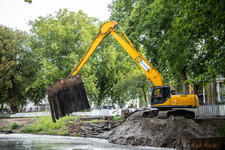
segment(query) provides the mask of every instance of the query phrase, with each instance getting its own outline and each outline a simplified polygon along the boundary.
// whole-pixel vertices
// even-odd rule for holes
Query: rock
[[[98,135],[102,133],[103,133],[112,129],[116,127],[123,122],[121,121],[115,121],[111,120],[109,121],[98,122],[92,123],[84,123],[72,124],[68,124],[67,126],[69,130],[70,134],[74,134],[78,135],[78,134],[83,137],[96,137],[100,138],[102,137]]]

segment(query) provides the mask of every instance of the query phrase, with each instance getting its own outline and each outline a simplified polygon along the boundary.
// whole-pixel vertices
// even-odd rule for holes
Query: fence
[[[50,111],[50,106],[37,106],[33,107],[29,107],[28,109],[28,107],[21,109],[21,108],[15,113],[20,113],[33,112],[48,111]],[[8,108],[4,110],[6,113],[12,113],[10,109]]]
[[[204,101],[203,95],[199,95],[198,98],[199,96],[199,104],[202,105],[209,104],[211,100],[211,104],[214,105],[220,105],[223,104],[221,105],[225,104],[225,97],[222,96],[218,97],[205,97],[205,99]]]
[[[201,105],[203,106],[199,106],[199,108],[188,108],[184,110],[186,110],[193,111],[195,114],[195,116],[201,116],[224,117],[225,115],[225,105]],[[94,109],[90,111],[92,112],[76,112],[72,113],[72,115],[81,116],[94,116],[98,115],[107,116],[121,115],[121,109],[115,110],[117,109],[102,109],[100,110]],[[49,116],[51,115],[50,111],[43,111],[41,112],[28,112],[12,114],[8,113],[5,113],[1,114],[0,112],[0,117],[6,118],[15,117],[28,117],[45,116]],[[129,108],[130,112],[132,112],[136,110],[136,108]],[[42,108],[34,108],[34,110],[42,110]],[[46,106],[46,110],[47,110],[51,109],[49,107],[47,108]],[[183,109],[182,107],[181,109]]]
[[[202,105],[204,106],[199,106],[199,108],[193,108],[195,109],[189,108],[188,108],[184,110],[194,111],[195,115],[198,116],[210,116],[217,117],[221,117],[225,116],[225,105]]]

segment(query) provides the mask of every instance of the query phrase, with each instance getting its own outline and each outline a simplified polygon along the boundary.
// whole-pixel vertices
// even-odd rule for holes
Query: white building
[[[225,89],[224,85],[223,87],[223,83],[225,79],[225,78],[221,76],[219,76],[219,79],[218,77],[216,81],[217,85],[217,90],[218,98],[218,102],[221,102],[223,99],[220,94],[221,89],[224,88]],[[225,101],[225,98],[224,99]]]

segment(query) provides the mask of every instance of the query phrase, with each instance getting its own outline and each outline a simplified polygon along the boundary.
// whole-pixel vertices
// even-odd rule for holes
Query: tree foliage
[[[158,69],[164,80],[164,85],[168,85],[171,81],[177,87],[177,91],[182,92],[188,92],[187,82],[193,84],[204,84],[214,81],[219,74],[225,76],[224,66],[225,66],[224,24],[225,10],[225,2],[221,0],[208,0],[204,1],[188,0],[114,0],[108,6],[110,13],[111,11],[110,20],[118,21],[138,50]],[[26,34],[3,27],[1,29],[1,78],[0,83],[1,93],[0,100],[10,102],[14,97],[16,105],[20,104],[20,100],[17,100],[15,94],[10,96],[10,92],[15,91],[15,87],[27,90],[22,94],[16,94],[32,98],[37,102],[45,93],[45,88],[61,78],[68,77],[77,62],[84,54],[97,34],[104,22],[100,22],[95,18],[89,17],[81,11],[74,13],[66,9],[57,11],[55,15],[48,15],[29,22],[32,27],[30,38],[26,46]],[[113,37],[109,35],[103,41],[92,56],[80,71],[83,76],[86,91],[91,102],[98,105],[105,103],[109,104],[119,100],[125,101],[138,98],[147,101],[147,93],[149,86],[144,74],[134,63],[130,57]],[[29,75],[32,79],[27,80],[27,76],[22,79],[24,74]],[[25,0],[25,2],[32,3],[32,0]],[[26,65],[29,69],[25,69],[22,64]],[[21,81],[27,81],[26,84]]]
[[[223,68],[225,64],[224,57],[225,52],[224,48],[225,40],[224,34],[225,28],[225,20],[224,22],[225,14],[225,2],[221,0],[210,0],[202,1],[188,0],[190,1],[184,0],[180,0],[183,4],[179,10],[181,15],[177,18],[178,24],[178,28],[183,32],[189,32],[194,37],[200,40],[199,45],[199,52],[196,56],[197,60],[196,61],[200,60],[200,64],[203,69],[202,72],[198,72],[199,67],[193,70],[193,75],[195,71],[195,76],[193,76],[193,82],[209,82],[214,81],[217,75],[225,75],[225,72]]]
[[[30,22],[32,37],[31,35],[29,46],[38,58],[40,63],[40,69],[38,72],[38,78],[34,84],[27,89],[39,86],[47,87],[61,78],[68,77],[78,60],[82,58],[86,51],[88,49],[103,23],[104,22],[98,22],[97,19],[89,17],[80,10],[78,13],[70,12],[66,9],[57,11],[55,16],[51,15],[44,17],[40,17],[35,20]],[[85,89],[86,89],[88,97],[94,104],[101,105],[103,102],[108,103],[115,102],[118,96],[113,90],[113,86],[117,83],[124,73],[128,73],[133,67],[130,66],[129,61],[132,60],[126,53],[118,43],[110,34],[103,41],[80,71],[83,76]]]
[[[156,0],[114,0],[109,7],[111,14],[111,19],[121,22],[126,26],[125,30],[129,36],[134,41],[135,45],[140,45],[146,53],[147,58],[159,71],[163,77],[165,85],[170,81],[179,87],[182,86],[182,92],[188,92],[187,83],[185,85],[185,81],[189,81],[189,83],[199,83],[201,84],[215,80],[217,75],[220,74],[224,75],[224,69],[221,68],[224,66],[224,8],[224,2],[219,0],[214,1],[212,0],[203,1],[189,0],[174,0],[170,1],[162,0],[154,1]]]
[[[137,1],[131,1],[133,10],[128,13],[122,13],[128,15],[121,18],[126,18],[125,20],[126,30],[136,45],[142,46],[147,55],[146,56],[149,61],[159,70],[164,79],[164,84],[167,86],[172,79],[177,86],[182,80],[183,86],[183,92],[188,92],[187,84],[185,84],[185,80],[187,80],[187,69],[188,65],[193,57],[195,50],[195,45],[193,41],[189,39],[185,39],[182,37],[186,34],[173,27],[176,25],[176,17],[179,15],[178,10],[181,5],[178,1],[168,1],[164,0],[154,1],[139,0]],[[122,1],[118,1],[114,4],[122,3]],[[122,6],[114,6],[114,8],[119,8]]]
[[[39,90],[36,88],[25,92],[26,87],[30,85],[35,81],[36,77],[36,72],[34,68],[37,64],[33,53],[25,46],[27,39],[27,35],[25,32],[17,31],[13,31],[13,30],[3,26],[0,26],[0,83],[0,89],[1,94],[0,99],[1,103],[9,103],[12,110],[16,110],[19,106],[27,103],[27,99],[30,99],[32,101],[38,101],[39,99],[37,94]]]

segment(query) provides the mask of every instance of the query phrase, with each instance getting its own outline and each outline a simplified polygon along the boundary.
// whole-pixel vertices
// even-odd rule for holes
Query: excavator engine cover
[[[51,110],[51,113],[53,122],[56,122],[55,118],[58,119],[61,117],[71,114],[73,112],[75,112],[86,109],[90,109],[90,107],[84,87],[83,82],[81,77],[81,73],[76,75],[65,78],[63,78],[46,88],[46,89]]]

